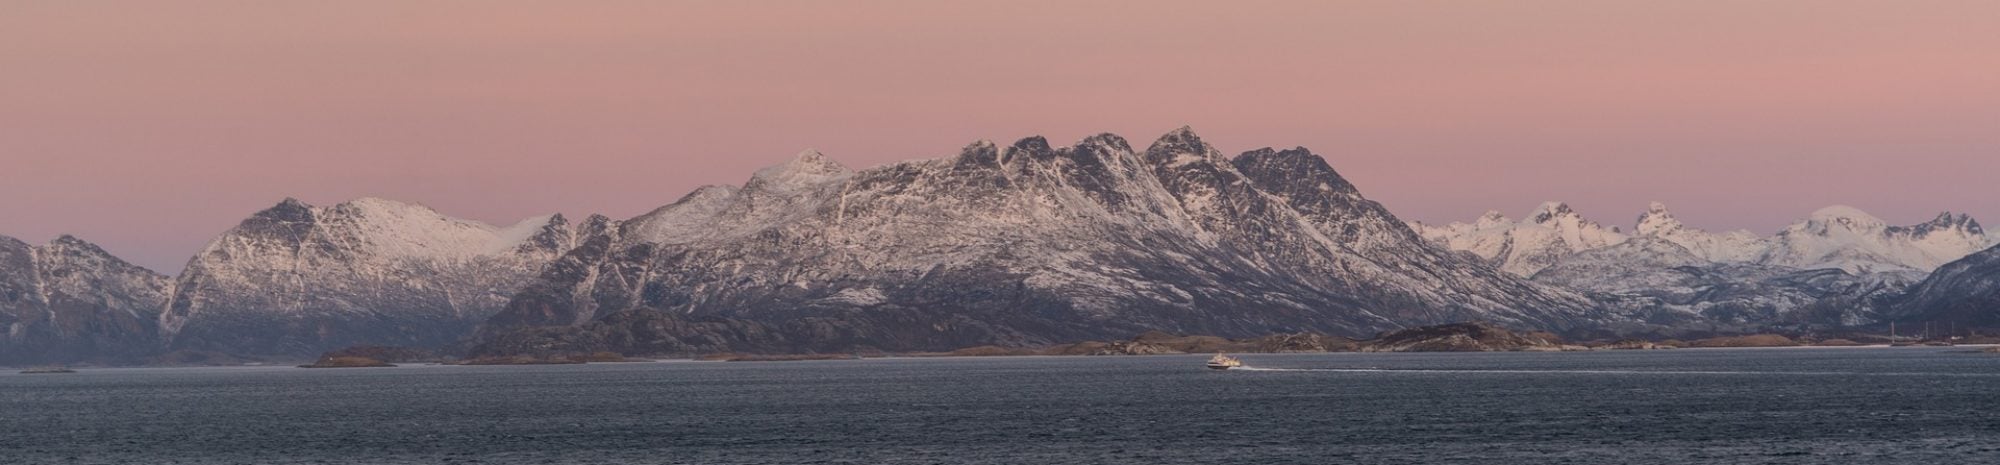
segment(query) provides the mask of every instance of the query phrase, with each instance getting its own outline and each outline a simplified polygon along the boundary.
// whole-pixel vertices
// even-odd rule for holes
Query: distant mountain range
[[[1776,325],[1836,326],[1942,318],[2000,326],[1991,307],[2000,273],[1993,240],[1969,217],[1948,214],[1918,226],[1892,226],[1849,207],[1826,208],[1773,236],[1707,232],[1683,226],[1662,205],[1652,205],[1630,233],[1589,221],[1562,203],[1545,204],[1518,222],[1493,212],[1471,223],[1436,226],[1405,222],[1363,195],[1320,157],[1302,148],[1223,154],[1183,127],[1138,150],[1109,133],[1058,148],[1035,136],[1004,146],[981,140],[951,156],[853,171],[813,151],[756,173],[740,186],[708,186],[645,215],[623,220],[594,216],[576,225],[555,214],[501,227],[448,217],[421,206],[373,198],[317,208],[291,199],[251,216],[204,248],[176,278],[135,267],[71,236],[40,246],[0,238],[0,363],[79,362],[133,363],[174,350],[295,358],[353,344],[449,347],[479,355],[610,350],[633,354],[949,349],[978,345],[1019,346],[1129,337],[1147,330],[1240,337],[1307,331],[1358,337],[1413,326],[1472,320],[1579,335],[1675,334],[1682,331],[1752,331]]]
[[[1988,236],[1976,221],[1964,214],[1941,213],[1930,222],[1907,226],[1890,226],[1880,219],[1852,207],[1838,206],[1823,208],[1770,237],[1760,237],[1745,231],[1713,233],[1685,226],[1662,204],[1655,202],[1639,218],[1632,234],[1588,220],[1561,202],[1547,202],[1521,220],[1511,220],[1494,210],[1470,223],[1455,223],[1439,226],[1411,223],[1429,241],[1456,250],[1468,252],[1510,273],[1529,277],[1575,253],[1618,245],[1632,238],[1651,238],[1676,245],[1701,261],[1712,263],[1749,263],[1805,269],[1833,268],[1856,274],[1908,272],[1927,273],[1946,263],[1996,245],[2000,238]]]
[[[1730,324],[1746,329],[1773,324],[1860,325],[1885,318],[1876,311],[1939,266],[1994,247],[2000,238],[1991,237],[1969,216],[1942,213],[1928,223],[1896,227],[1857,209],[1841,206],[1823,208],[1768,238],[1742,231],[1713,233],[1685,226],[1662,203],[1652,203],[1629,233],[1586,219],[1562,202],[1547,202],[1518,222],[1493,211],[1472,222],[1435,226],[1413,223],[1412,227],[1434,244],[1468,254],[1491,266],[1543,283],[1587,293],[1605,309],[1671,325]]]

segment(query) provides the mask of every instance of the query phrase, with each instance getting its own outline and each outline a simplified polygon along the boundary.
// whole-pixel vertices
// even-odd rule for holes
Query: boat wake
[[[1274,368],[1241,366],[1232,368],[1231,371],[1307,372],[1352,372],[1375,373],[1451,373],[1474,374],[1622,374],[1663,375],[1759,375],[1782,374],[1805,375],[1854,375],[1863,373],[1845,372],[1767,372],[1745,371],[1699,371],[1677,370],[1529,370],[1507,369],[1405,369],[1369,367],[1363,368]]]
[[[1244,366],[1232,367],[1229,371],[1291,372],[1401,373],[1410,374],[1575,374],[1598,375],[1713,375],[1804,376],[1859,376],[1977,378],[2000,378],[2000,373],[1922,372],[1863,372],[1841,371],[1727,371],[1705,370],[1639,370],[1617,369],[1579,370],[1469,369],[1412,369],[1367,367],[1363,368],[1275,368]]]

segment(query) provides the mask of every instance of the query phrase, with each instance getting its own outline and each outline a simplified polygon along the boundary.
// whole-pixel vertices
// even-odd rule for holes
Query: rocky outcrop
[[[1688,343],[1688,347],[1701,348],[1734,348],[1757,347],[1784,347],[1801,345],[1796,341],[1783,335],[1769,334],[1753,334],[1751,335],[1726,336],[1695,340]]]
[[[1649,350],[1672,349],[1679,348],[1675,346],[1652,341],[1633,339],[1626,339],[1613,342],[1599,346],[1594,346],[1594,348],[1612,350]]]
[[[344,348],[322,354],[320,359],[337,358],[361,358],[372,359],[390,363],[434,362],[442,360],[440,356],[431,350],[421,348],[363,345]]]
[[[1087,342],[1057,347],[1049,352],[1055,355],[1109,356],[1116,355],[1161,355],[1185,353],[1159,344],[1136,341],[1117,341],[1108,343],[1098,342]]]
[[[301,368],[370,368],[395,367],[396,365],[380,360],[366,357],[344,356],[323,356],[313,363],[299,366]]]
[[[1247,347],[1237,352],[1266,353],[1303,353],[1356,351],[1360,349],[1360,343],[1353,339],[1342,337],[1310,333],[1293,333],[1289,334],[1277,334],[1245,340]]]

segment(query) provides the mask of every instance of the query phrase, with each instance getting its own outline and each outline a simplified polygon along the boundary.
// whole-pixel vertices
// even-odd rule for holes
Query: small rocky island
[[[322,357],[313,363],[298,366],[302,368],[362,368],[385,367],[395,367],[395,365],[376,359],[364,357]]]
[[[1361,350],[1369,352],[1485,352],[1508,351],[1558,351],[1589,350],[1582,346],[1564,344],[1561,338],[1547,332],[1517,332],[1484,322],[1468,322],[1422,327],[1389,332],[1364,344]]]
[[[314,363],[300,366],[302,368],[350,368],[395,367],[394,363],[409,363],[435,361],[439,360],[438,355],[426,350],[406,347],[376,346],[362,345],[349,347],[325,353]]]

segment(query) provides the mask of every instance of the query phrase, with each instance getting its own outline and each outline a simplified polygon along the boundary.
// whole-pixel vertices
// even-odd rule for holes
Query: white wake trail
[[[1399,369],[1377,368],[1272,368],[1245,366],[1231,368],[1231,371],[1308,372],[1355,372],[1378,373],[1453,373],[1476,374],[1656,374],[1679,375],[1761,375],[1780,374],[1803,375],[1859,375],[1865,373],[1841,372],[1764,372],[1742,371],[1634,370],[1535,370],[1501,369],[1486,370],[1480,369]]]

